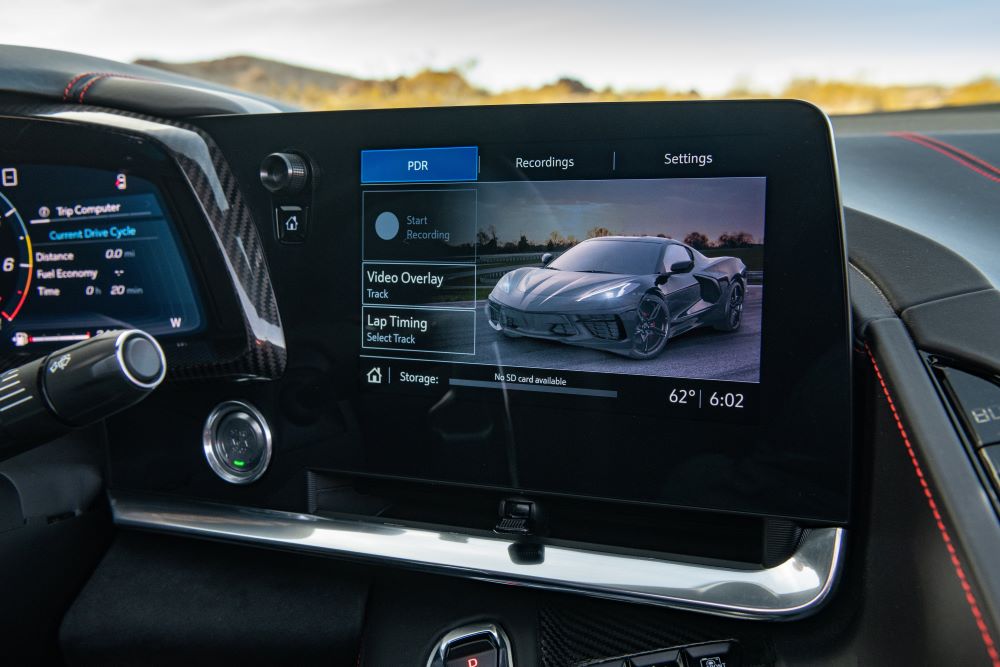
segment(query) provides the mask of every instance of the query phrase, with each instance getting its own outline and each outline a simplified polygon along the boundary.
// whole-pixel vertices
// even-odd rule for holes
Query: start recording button
[[[402,183],[476,181],[478,176],[478,147],[474,146],[450,147],[373,150],[362,150],[361,155],[361,183]]]

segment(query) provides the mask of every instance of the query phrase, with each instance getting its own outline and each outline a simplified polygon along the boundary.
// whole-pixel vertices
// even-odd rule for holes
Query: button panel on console
[[[941,369],[954,402],[955,406],[975,443],[979,447],[1000,442],[1000,385],[978,376],[951,368]]]

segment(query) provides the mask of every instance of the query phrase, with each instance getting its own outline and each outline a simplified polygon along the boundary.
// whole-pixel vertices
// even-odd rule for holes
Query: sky
[[[472,82],[494,91],[521,86],[537,86],[567,75],[594,87],[696,89],[703,94],[721,94],[736,83],[775,93],[793,77],[847,78],[875,83],[960,83],[986,75],[1000,75],[1000,3],[995,0],[839,0],[830,4],[797,0],[492,0],[298,0],[289,3],[270,0],[131,0],[56,0],[32,2],[5,2],[1,41],[12,44],[53,48],[127,61],[142,57],[184,62],[244,53],[363,77],[379,78],[410,74],[423,68],[465,67]]]
[[[737,178],[686,178],[635,180],[510,182],[483,184],[478,189],[478,225],[483,230],[495,226],[499,243],[516,242],[522,233],[532,242],[545,243],[552,231],[581,240],[587,238],[587,231],[598,226],[607,227],[613,234],[654,236],[661,233],[680,240],[692,232],[701,232],[714,241],[724,232],[748,231],[759,243],[764,241],[765,181],[764,177],[741,177]]]

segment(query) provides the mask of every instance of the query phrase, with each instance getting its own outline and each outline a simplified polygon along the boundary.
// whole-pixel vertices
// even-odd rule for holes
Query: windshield
[[[759,98],[791,97],[811,101],[832,115],[1000,102],[1000,2],[912,0],[904,4],[845,0],[835,3],[806,3],[778,0],[752,3],[729,0],[708,3],[605,0],[487,3],[439,0],[416,3],[399,0],[302,0],[292,5],[254,0],[172,0],[169,5],[125,6],[111,0],[57,0],[6,4],[2,39],[20,45],[70,51],[174,71],[273,98],[308,110],[482,104]]]
[[[621,240],[600,240],[584,242],[572,248],[550,263],[547,268],[565,271],[638,275],[656,273],[658,260],[663,244],[654,242],[648,242]]]

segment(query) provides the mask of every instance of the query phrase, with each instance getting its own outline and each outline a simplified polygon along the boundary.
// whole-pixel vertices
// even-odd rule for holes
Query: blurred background
[[[757,2],[717,1],[580,0],[479,2],[475,0],[298,0],[292,4],[261,0],[175,0],[159,2],[108,0],[60,0],[10,3],[4,8],[1,40],[11,44],[67,50],[170,70],[276,98],[309,109],[324,109],[551,102],[792,97],[811,101],[833,115],[1000,102],[1000,2],[978,0],[809,3],[788,0]]]

